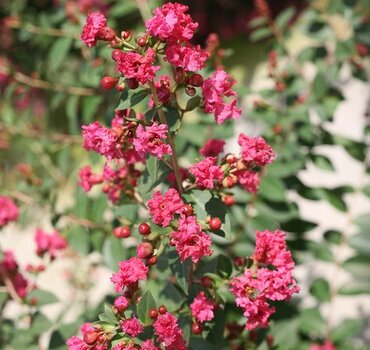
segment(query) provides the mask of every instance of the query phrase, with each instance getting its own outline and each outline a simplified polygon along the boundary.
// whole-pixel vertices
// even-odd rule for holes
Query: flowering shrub
[[[106,4],[100,1],[67,1],[53,4],[53,15],[39,26],[22,23],[27,18],[5,17],[3,30],[20,29],[19,39],[48,53],[48,63],[43,67],[30,66],[30,75],[15,54],[0,58],[0,86],[11,108],[4,108],[4,120],[0,125],[0,146],[8,156],[4,182],[8,187],[0,197],[0,227],[8,237],[23,223],[37,221],[31,236],[35,258],[30,265],[5,239],[0,258],[0,305],[4,313],[0,326],[0,344],[11,349],[131,350],[182,349],[366,349],[351,339],[361,331],[361,320],[346,320],[340,324],[333,324],[332,311],[326,315],[319,306],[326,303],[333,310],[336,295],[367,293],[366,271],[368,245],[365,231],[348,238],[345,231],[327,230],[319,243],[306,234],[317,225],[302,218],[297,196],[314,200],[325,200],[340,211],[349,212],[344,196],[355,191],[351,187],[317,188],[303,183],[298,173],[312,163],[327,170],[334,168],[330,159],[318,153],[316,145],[337,144],[366,166],[366,139],[354,141],[332,134],[326,127],[343,96],[340,86],[340,69],[348,68],[352,75],[363,79],[369,44],[365,35],[368,22],[361,14],[367,7],[359,2],[352,10],[347,2],[313,2],[297,19],[292,7],[275,16],[266,0],[257,0],[249,28],[251,39],[266,46],[270,87],[254,92],[252,106],[242,95],[250,96],[228,62],[233,56],[222,48],[217,34],[212,34],[200,46],[198,34],[204,35],[204,28],[190,15],[191,7],[174,2],[159,4],[151,13],[143,1]],[[295,262],[304,266],[310,257],[332,263],[339,269],[351,271],[352,282],[340,287],[323,277],[310,280],[307,288],[298,277]],[[59,299],[44,286],[43,277],[67,260],[73,265],[60,279],[67,278],[74,291],[70,306],[65,301],[58,316],[50,316],[45,305],[57,303]],[[315,43],[296,53],[289,50],[287,38],[295,27],[315,37]],[[345,259],[334,257],[335,245],[347,245],[355,249]],[[263,125],[258,133],[252,131],[243,123],[245,119]],[[99,300],[91,291],[95,283],[107,288]],[[306,78],[305,64],[315,62],[314,79]],[[38,218],[36,208],[50,217],[49,229]],[[144,20],[144,26],[134,29],[138,9]],[[368,221],[365,216],[355,220],[362,231]],[[357,191],[369,194],[368,188],[362,183]],[[100,278],[98,268],[104,266],[107,276]],[[309,292],[316,305],[306,303]],[[39,36],[48,38],[42,45],[35,37]],[[27,19],[40,18],[32,10]],[[17,158],[29,163],[11,164]],[[341,11],[349,17],[337,19]],[[13,314],[14,304],[21,310]],[[48,134],[48,123],[54,130]],[[68,23],[60,22],[67,15]],[[347,25],[352,18],[353,28]]]

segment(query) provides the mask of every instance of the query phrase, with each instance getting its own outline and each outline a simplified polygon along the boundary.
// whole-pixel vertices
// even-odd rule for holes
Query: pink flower
[[[198,27],[198,24],[193,22],[192,18],[187,14],[185,14],[189,7],[178,3],[166,3],[161,7],[154,10],[154,17],[146,22],[146,27],[149,33],[153,36],[157,36],[160,40],[169,42],[182,41],[189,41],[193,36],[195,31]]]
[[[103,14],[99,12],[92,12],[87,16],[85,26],[84,24],[83,30],[81,36],[81,40],[89,47],[95,46],[98,40],[110,41],[115,38],[115,34],[113,30],[107,25],[107,21]]]
[[[204,293],[200,292],[194,300],[190,307],[192,314],[192,316],[196,318],[199,322],[203,322],[210,321],[214,318],[214,313],[215,305],[213,301],[207,299],[207,298]]]
[[[143,332],[143,327],[140,323],[136,317],[131,317],[133,318],[123,320],[121,324],[121,326],[122,330],[130,336],[132,337],[136,337],[139,334]]]
[[[200,188],[210,188],[210,189],[214,188],[214,181],[222,182],[224,174],[221,167],[214,164],[216,163],[216,157],[208,157],[203,160],[199,162],[192,165],[189,169],[190,173],[195,176],[195,181],[196,185]]]
[[[8,224],[9,222],[17,220],[17,219],[19,215],[19,209],[10,197],[2,196],[0,196],[0,228]]]
[[[165,52],[166,60],[174,66],[183,68],[186,71],[194,72],[203,68],[209,56],[209,54],[205,52],[199,46],[195,46],[188,44],[184,45],[174,43],[167,45]]]
[[[258,263],[266,265],[271,265],[277,268],[282,268],[290,270],[294,269],[294,263],[290,251],[288,251],[285,239],[285,232],[277,230],[273,232],[267,230],[263,231],[256,231],[256,245],[253,257]]]
[[[140,156],[144,157],[148,154],[150,154],[157,158],[162,159],[164,155],[171,155],[172,151],[171,146],[163,142],[167,139],[168,126],[165,124],[159,124],[155,122],[150,126],[146,126],[145,128],[141,125],[138,126],[136,130],[136,138],[134,138],[133,142],[135,149]]]
[[[171,188],[163,195],[158,191],[154,192],[152,199],[148,200],[147,204],[149,209],[149,212],[152,217],[154,223],[161,226],[165,227],[169,225],[170,221],[174,219],[174,214],[181,214],[184,208],[184,204],[179,194],[175,189]]]
[[[138,53],[134,52],[127,52],[121,51],[119,55],[115,58],[117,66],[116,65],[116,70],[122,73],[125,78],[134,78],[142,84],[144,84],[154,79],[157,71],[160,70],[160,66],[155,66],[156,55],[155,51],[151,48],[149,48],[144,56]]]
[[[265,140],[261,137],[249,137],[245,134],[241,133],[238,138],[238,144],[242,147],[241,154],[242,160],[248,164],[246,165],[254,164],[258,166],[263,166],[270,163],[274,160],[275,156],[274,152],[270,146],[266,144]]]
[[[205,256],[209,256],[213,253],[210,247],[212,243],[211,237],[209,235],[202,231],[202,227],[198,223],[195,216],[190,216],[186,217],[181,217],[179,220],[179,225],[178,230],[172,233],[171,237],[174,241],[176,249],[179,255],[182,262],[189,258],[196,264],[201,258]]]
[[[111,130],[103,126],[97,121],[88,125],[82,125],[82,135],[84,139],[83,147],[87,150],[92,150],[100,154],[105,156],[109,159],[118,158],[118,152],[116,146],[116,139],[113,134]]]
[[[65,249],[67,246],[67,241],[60,235],[58,231],[54,231],[54,232],[50,234],[45,232],[40,229],[36,229],[34,237],[36,244],[36,253],[40,256],[44,255],[45,253],[49,253],[51,258],[54,259],[56,256],[58,251]]]
[[[95,328],[92,324],[88,323],[84,323],[80,328],[82,335],[82,339],[76,336],[74,336],[67,340],[67,344],[68,350],[105,350],[109,347],[107,343],[101,343],[97,342],[97,340],[101,331],[99,328]]]
[[[167,105],[170,103],[171,99],[170,81],[170,77],[166,75],[164,75],[159,77],[157,81],[154,82],[154,86],[155,86],[158,99],[163,105]],[[150,97],[149,104],[149,108],[153,108],[155,104],[152,95]]]
[[[221,153],[224,151],[225,140],[212,139],[209,139],[205,144],[200,150],[200,154],[205,157],[216,157]]]
[[[336,350],[336,348],[332,342],[328,340],[325,340],[325,341],[322,345],[318,344],[312,344],[309,349],[310,350]]]
[[[6,275],[10,280],[16,292],[20,298],[26,297],[29,288],[29,284],[25,277],[19,272],[19,267],[14,257],[14,254],[10,251],[5,250],[3,253],[3,258],[0,262],[0,281],[2,280],[2,276]]]
[[[210,76],[210,78],[206,79],[203,83],[202,89],[204,98],[204,109],[206,113],[213,113],[218,124],[221,124],[225,121],[230,118],[235,120],[239,118],[241,114],[241,109],[236,108],[237,98],[237,93],[231,89],[236,82],[224,71],[219,69]],[[224,99],[229,98],[233,97],[230,102]]]
[[[179,327],[177,319],[170,313],[166,313],[158,316],[157,320],[155,321],[153,325],[155,332],[155,334],[158,338],[158,342],[165,344],[166,350],[170,349],[171,350],[187,350],[183,339],[183,335],[182,331]]]
[[[111,280],[115,285],[115,289],[118,293],[123,290],[125,286],[129,286],[134,284],[140,280],[147,280],[148,268],[142,260],[136,257],[132,257],[125,261],[119,261],[119,271],[112,276]]]
[[[79,176],[80,176],[80,180],[77,184],[82,187],[86,193],[87,192],[90,191],[92,187],[96,184],[99,184],[103,182],[103,180],[102,175],[100,175],[92,173],[91,169],[89,165],[86,166],[80,169]]]
[[[114,301],[114,306],[118,311],[119,312],[123,312],[128,308],[130,303],[128,299],[123,296],[118,296]]]
[[[259,185],[260,183],[259,174],[256,172],[245,170],[246,171],[241,171],[236,173],[239,182],[242,187],[247,191],[253,193],[257,193],[258,191]]]
[[[141,345],[141,350],[159,350],[159,348],[154,345],[152,341],[148,339],[149,340],[144,341]]]

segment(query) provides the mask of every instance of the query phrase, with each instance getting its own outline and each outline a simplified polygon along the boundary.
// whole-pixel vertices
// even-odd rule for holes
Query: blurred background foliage
[[[347,228],[326,230],[319,241],[311,240],[309,234],[318,224],[302,218],[297,201],[299,197],[314,201],[325,200],[344,215],[350,216],[345,198],[348,193],[362,193],[370,197],[370,168],[368,151],[370,127],[366,125],[361,139],[355,140],[331,133],[327,127],[343,97],[343,86],[350,77],[369,82],[370,4],[367,0],[261,1],[204,0],[186,2],[194,19],[201,24],[195,41],[204,46],[209,33],[218,33],[221,44],[215,56],[238,81],[237,87],[243,108],[243,119],[236,128],[247,127],[254,133],[261,133],[279,154],[278,160],[264,172],[259,194],[255,196],[232,190],[238,204],[232,207],[232,232],[239,239],[238,244],[218,243],[226,246],[231,257],[245,256],[251,252],[255,230],[280,228],[289,232],[289,244],[298,265],[314,260],[327,262],[351,273],[352,281],[342,286],[332,286],[333,277],[314,279],[308,289],[316,301],[314,307],[306,308],[299,297],[289,304],[279,307],[271,328],[277,349],[307,349],[311,343],[331,339],[339,350],[367,349],[365,342],[360,336],[366,324],[366,318],[347,320],[335,325],[323,316],[318,306],[331,305],[336,295],[370,294],[370,212],[360,217],[350,217],[350,224],[358,227],[355,235],[348,236]],[[97,120],[109,122],[120,99],[116,91],[105,92],[100,87],[100,79],[106,75],[115,75],[109,49],[103,45],[88,50],[78,39],[87,12],[98,9],[105,13],[112,28],[138,33],[144,29],[143,21],[150,13],[144,1],[60,0],[4,0],[0,9],[0,92],[0,180],[1,192],[23,203],[22,222],[27,225],[36,206],[52,215],[52,224],[60,228],[79,257],[99,250],[104,258],[101,263],[114,270],[118,261],[130,256],[130,248],[125,248],[110,232],[122,216],[134,222],[139,213],[135,205],[121,204],[115,207],[109,219],[104,214],[108,206],[105,196],[98,193],[88,197],[77,185],[78,169],[87,163],[101,163],[100,157],[82,150],[80,132],[81,125]],[[298,173],[312,163],[327,172],[336,172],[332,161],[316,149],[321,145],[339,146],[364,167],[364,181],[355,188],[347,185],[332,188],[310,187],[298,177]],[[177,145],[184,159],[194,161],[200,148],[208,137],[232,138],[235,126],[229,122],[219,128],[195,111],[184,126]],[[81,321],[96,319],[99,308],[85,308],[74,322],[57,326],[38,313],[41,333],[53,330],[49,349],[63,349],[64,339],[75,333]],[[13,337],[17,329],[10,319],[2,325],[5,336],[15,349],[29,349],[37,331],[26,337]],[[260,89],[251,88],[261,64],[265,66],[270,84]],[[178,291],[170,291],[164,295],[153,285],[153,293],[169,302],[179,303]],[[351,246],[351,256],[342,261],[333,253],[337,246]],[[234,342],[240,346],[248,346],[251,334],[244,334]],[[258,335],[258,349],[268,349],[262,333]],[[239,315],[230,302],[228,312],[237,322]],[[148,4],[151,10],[162,2],[150,0]],[[193,349],[209,349],[205,341]],[[89,289],[89,283],[83,285],[76,283],[76,288]],[[220,338],[220,350],[224,344]]]

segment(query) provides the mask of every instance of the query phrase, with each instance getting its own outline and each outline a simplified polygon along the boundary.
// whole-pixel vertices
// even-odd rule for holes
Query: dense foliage
[[[188,7],[172,2],[147,5],[145,1],[38,1],[32,4],[17,0],[5,3],[2,13],[0,70],[1,110],[0,125],[1,174],[0,213],[1,242],[0,257],[0,344],[7,349],[227,349],[367,349],[364,339],[360,336],[366,324],[362,319],[333,320],[332,310],[336,297],[369,294],[369,214],[353,217],[346,198],[347,194],[370,195],[368,147],[369,127],[364,127],[361,139],[353,140],[331,132],[330,124],[343,98],[346,79],[369,80],[370,8],[366,1],[317,1],[275,9],[263,0],[257,0],[242,9],[232,32],[220,26],[218,34],[206,32],[220,12],[214,13],[202,23],[205,9],[187,2]],[[312,165],[331,173],[336,170],[330,158],[319,152],[322,145],[340,147],[363,167],[363,182],[355,186],[313,187],[303,182],[298,173]],[[318,225],[301,217],[299,200],[325,201],[348,218],[347,228],[327,228],[318,241],[309,235]],[[39,279],[61,260],[73,261],[68,278],[77,299],[59,300],[53,293],[38,286]],[[320,260],[351,276],[343,286],[337,283],[336,276],[319,275],[306,286],[294,276],[294,266],[307,264]],[[27,255],[19,259],[12,233],[35,227],[33,252],[40,258],[30,265]],[[267,66],[269,87],[257,90],[249,87],[251,72],[261,60]],[[112,286],[96,305],[90,301],[95,283]],[[63,303],[59,315],[50,316],[45,305]],[[109,270],[111,278],[97,280],[95,272],[102,267]],[[308,289],[314,303],[306,303],[301,288]],[[337,247],[349,249],[345,258],[336,255]],[[48,217],[50,230],[43,228],[41,216]],[[234,12],[233,7],[217,2],[217,7]]]

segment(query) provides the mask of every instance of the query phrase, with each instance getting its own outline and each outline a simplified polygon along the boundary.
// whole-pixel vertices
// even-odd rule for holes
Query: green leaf
[[[68,231],[67,238],[68,241],[70,246],[78,253],[82,255],[87,255],[89,251],[90,242],[89,241],[89,234],[86,228],[81,226],[74,226]]]
[[[327,81],[324,75],[320,72],[318,72],[313,82],[312,89],[312,91],[316,99],[319,100],[325,96],[329,89],[329,86]]]
[[[295,13],[295,9],[292,7],[290,7],[285,10],[281,12],[275,20],[275,22],[278,28],[282,31],[283,31],[289,22],[293,17]]]
[[[348,241],[349,245],[361,254],[370,254],[370,231],[367,231],[367,232],[356,234],[350,237]]]
[[[336,170],[335,169],[331,161],[328,157],[321,155],[312,155],[312,160],[315,165],[319,168],[325,170],[332,171]]]
[[[364,280],[354,279],[350,281],[349,281],[343,286],[339,288],[338,293],[338,294],[343,295],[354,295],[369,294],[370,286],[370,280]]]
[[[56,39],[50,48],[49,52],[48,53],[48,61],[49,67],[51,71],[56,71],[61,65],[64,62],[69,51],[70,50],[73,39],[69,37],[64,37],[62,38]]]
[[[369,268],[370,262],[370,256],[368,255],[356,255],[346,260],[342,265],[342,267],[354,277],[357,278],[364,280],[370,280],[370,272]]]
[[[145,200],[149,198],[151,194],[150,193],[153,189],[155,187],[161,183],[164,182],[168,175],[171,171],[163,162],[158,159],[154,157],[149,157],[146,164],[146,168],[140,179],[139,183],[139,187],[140,191],[143,195],[143,199]]]
[[[104,305],[104,313],[99,315],[99,320],[103,322],[105,322],[111,325],[116,325],[117,323],[117,319],[114,312],[113,311],[111,306],[106,303]]]
[[[310,292],[317,300],[325,302],[330,301],[330,288],[329,284],[326,280],[322,278],[319,278],[312,282],[312,283],[310,287]]]
[[[176,253],[172,255],[169,262],[170,268],[175,277],[176,286],[177,284],[186,296],[187,294],[188,296],[188,279],[189,271],[191,266],[191,262],[189,258],[182,263],[176,252],[173,253]]]
[[[30,292],[27,297],[28,302],[32,301],[36,301],[37,305],[41,306],[54,303],[59,302],[59,299],[52,293],[51,292],[39,289],[37,289]]]
[[[32,322],[31,327],[28,331],[30,333],[35,336],[39,336],[41,334],[46,332],[52,325],[52,323],[47,317],[40,313],[36,313],[33,318]]]
[[[355,336],[361,331],[363,324],[363,320],[357,319],[344,319],[339,326],[335,327],[333,331],[331,333],[331,340],[335,343],[336,343],[340,344],[344,342],[348,339],[350,339]]]
[[[225,278],[229,278],[231,276],[233,268],[232,264],[230,260],[227,256],[223,255],[221,255],[218,257],[217,264],[217,271],[221,276]]]
[[[301,311],[299,318],[299,328],[301,332],[315,338],[321,336],[325,334],[326,327],[326,323],[322,316],[317,308],[312,308]]]
[[[327,230],[329,231],[325,231],[323,235],[325,240],[331,243],[333,243],[339,245],[343,241],[343,237],[342,233],[336,230]]]
[[[265,17],[258,17],[256,18],[255,18],[250,21],[249,22],[249,26],[250,28],[254,28],[262,25],[267,23],[267,18]]]
[[[368,186],[364,187],[363,192],[366,196],[370,197],[370,185],[366,185]]]
[[[343,212],[347,212],[347,206],[345,202],[342,198],[343,193],[334,189],[329,189],[321,188],[320,190],[320,194],[322,198],[322,199],[326,200],[333,206],[337,209]]]
[[[151,320],[149,316],[149,311],[152,309],[156,309],[156,303],[150,291],[148,289],[143,295],[140,300],[140,301],[137,306],[137,313],[138,317],[142,323],[146,324],[151,322]]]
[[[96,110],[101,103],[102,103],[103,99],[101,96],[87,96],[82,99],[82,116],[84,123],[89,123],[93,121],[93,118],[96,113]]]
[[[272,35],[272,32],[270,28],[268,27],[264,27],[262,28],[254,30],[250,36],[250,40],[253,42],[268,38],[269,37]]]
[[[120,101],[116,109],[120,110],[132,108],[134,106],[138,104],[146,98],[149,94],[150,93],[146,90],[141,90],[137,92],[133,92],[133,90],[127,90],[127,89],[122,93]]]
[[[284,201],[285,199],[285,187],[283,182],[279,179],[275,177],[270,176],[266,176],[261,182],[259,189],[259,194],[263,197],[268,199],[272,201]]]
[[[312,242],[308,242],[308,247],[311,252],[312,252],[313,256],[320,260],[327,261],[333,261],[334,259],[333,253],[331,251],[325,242],[320,243],[311,241]]]
[[[201,101],[201,97],[197,95],[191,98],[187,101],[186,107],[186,111],[191,111],[198,107],[199,107]]]
[[[362,230],[366,231],[370,226],[370,213],[369,213],[356,217],[354,221],[352,222],[356,225]]]
[[[119,262],[120,261],[124,260],[126,257],[125,251],[121,242],[121,240],[113,236],[111,236],[106,239],[103,246],[103,256],[106,263],[114,272],[116,270]]]

